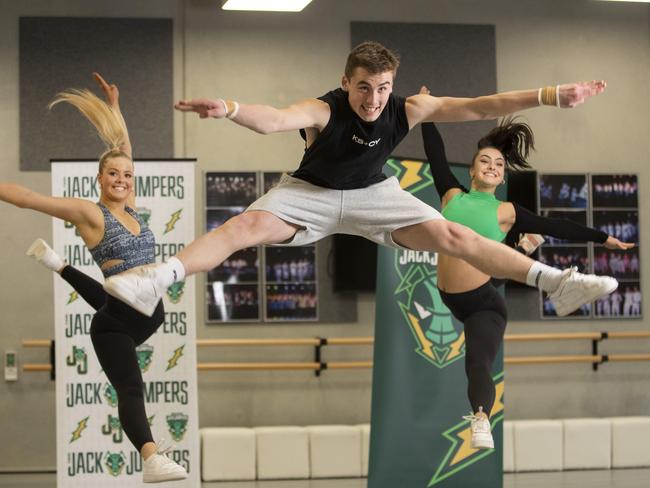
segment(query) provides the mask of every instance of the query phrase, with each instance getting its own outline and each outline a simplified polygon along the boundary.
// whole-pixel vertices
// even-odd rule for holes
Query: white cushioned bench
[[[366,477],[368,472],[370,424],[352,426],[338,425],[238,428],[201,428],[202,461],[201,472],[204,481]],[[551,420],[517,420],[503,422],[503,472],[548,471],[579,469],[597,469],[650,467],[650,417],[630,417]]]
[[[650,467],[650,417],[618,417],[611,418],[612,434],[612,468]]]
[[[302,427],[290,426],[279,426],[277,427],[258,427],[254,428],[256,436],[257,456],[257,479],[263,480],[268,479],[310,479],[309,448],[308,430]]]
[[[610,469],[612,456],[611,443],[611,419],[587,418],[563,420],[564,452],[563,468],[567,470],[576,469]]]
[[[366,477],[368,476],[369,457],[370,443],[370,424],[363,424],[358,426],[361,432],[361,476]]]
[[[514,429],[512,421],[503,421],[503,471],[509,473],[515,471],[514,448]]]
[[[310,462],[311,478],[341,478],[360,477],[362,472],[361,439],[361,430],[358,426],[335,425],[307,426],[309,434]]]
[[[203,481],[232,480],[256,480],[256,436],[254,430],[249,428],[205,428],[201,430],[202,477]]]
[[[513,422],[514,432],[514,463],[516,472],[535,471],[554,471],[563,469],[563,425],[561,420],[523,420]]]

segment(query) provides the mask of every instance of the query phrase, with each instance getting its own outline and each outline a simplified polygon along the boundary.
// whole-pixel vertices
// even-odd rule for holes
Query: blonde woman
[[[107,149],[100,157],[97,181],[100,187],[100,199],[97,203],[75,198],[62,198],[43,195],[17,184],[0,183],[0,200],[25,208],[35,210],[71,222],[76,228],[105,277],[113,276],[137,266],[154,263],[154,235],[133,209],[132,198],[134,175],[131,146],[126,125],[119,108],[119,92],[116,85],[109,85],[97,72],[93,76],[105,94],[105,102],[87,90],[68,90],[57,95],[50,107],[60,103],[67,103],[78,109],[96,128]],[[151,317],[145,316],[122,302],[102,293],[100,284],[71,267],[64,264],[42,240],[37,240],[28,252],[49,267],[57,271],[80,292],[97,311],[92,320],[90,334],[94,349],[105,374],[118,393],[118,407],[120,422],[127,436],[143,457],[143,482],[155,482],[177,480],[188,477],[185,469],[166,456],[168,450],[160,450],[153,440],[145,409],[143,382],[136,355],[136,348],[155,332],[164,320],[163,304],[159,303]]]

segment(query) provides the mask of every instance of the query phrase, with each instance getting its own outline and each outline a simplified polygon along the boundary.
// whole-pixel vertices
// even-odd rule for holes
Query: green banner
[[[446,488],[480,486],[484,488],[502,488],[503,355],[501,350],[495,362],[493,373],[497,386],[496,399],[491,418],[496,449],[478,450],[470,448],[470,424],[461,417],[470,413],[471,408],[466,395],[467,383],[464,367],[465,347],[462,323],[456,320],[442,302],[437,289],[437,257],[435,253],[396,250],[380,247],[378,262],[370,456],[368,488]],[[428,164],[412,160],[390,159],[384,172],[397,176],[403,188],[436,208],[440,209],[440,201],[434,187]],[[469,186],[468,167],[455,166],[453,171],[461,182]],[[501,187],[497,197],[502,197],[506,187]]]

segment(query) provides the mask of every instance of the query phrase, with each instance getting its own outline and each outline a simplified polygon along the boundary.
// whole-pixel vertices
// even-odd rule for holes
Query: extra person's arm
[[[515,221],[512,230],[517,233],[530,233],[541,234],[577,242],[593,242],[602,244],[611,249],[628,249],[635,246],[633,243],[624,243],[614,237],[596,229],[585,226],[568,219],[548,218],[535,214],[518,204],[513,203],[515,214]]]
[[[231,101],[203,99],[178,101],[174,106],[177,110],[185,112],[197,112],[201,118],[228,118],[240,125],[261,134],[266,134],[289,131],[307,128],[314,128],[321,131],[327,124],[330,116],[330,109],[327,103],[317,99],[307,99],[281,109],[266,105],[259,105],[241,104]]]
[[[539,106],[539,90],[530,90],[514,91],[472,98],[435,97],[424,94],[413,95],[407,98],[406,105],[407,116],[411,128],[422,122],[454,122],[492,119],[526,109]],[[559,97],[559,108],[572,108],[584,102],[587,98],[603,93],[607,84],[603,81],[584,82],[559,85],[557,93]]]
[[[0,183],[0,200],[22,208],[32,209],[70,222],[76,226],[89,226],[93,227],[98,225],[98,216],[95,204],[89,201],[80,199],[55,197],[44,195],[33,191],[21,185],[12,183]]]
[[[455,194],[461,191],[467,192],[468,191],[458,180],[451,171],[446,155],[443,139],[434,123],[425,123],[421,125],[424,148],[436,189],[442,201],[445,202]]]
[[[104,93],[107,104],[113,108],[118,116],[121,120],[125,129],[125,135],[126,139],[124,144],[119,149],[132,159],[132,147],[126,123],[123,116],[119,103],[119,90],[116,84],[108,84],[100,74],[94,71],[93,77]]]
[[[108,84],[100,74],[94,71],[93,77],[96,81],[104,93],[107,104],[115,109],[117,116],[121,119],[125,132],[125,142],[119,149],[130,158],[133,159],[133,152],[128,129],[119,104],[119,90],[116,84]],[[136,208],[135,197],[135,191],[132,190],[127,200],[127,206],[134,209]]]

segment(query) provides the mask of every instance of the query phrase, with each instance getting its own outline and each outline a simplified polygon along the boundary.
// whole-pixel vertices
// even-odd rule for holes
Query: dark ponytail
[[[505,160],[506,168],[510,170],[520,170],[532,167],[527,160],[530,150],[534,150],[534,136],[530,127],[525,123],[516,121],[516,118],[508,117],[503,119],[499,126],[493,129],[485,136],[478,141],[478,150],[488,147],[493,147],[498,150],[503,154]]]

